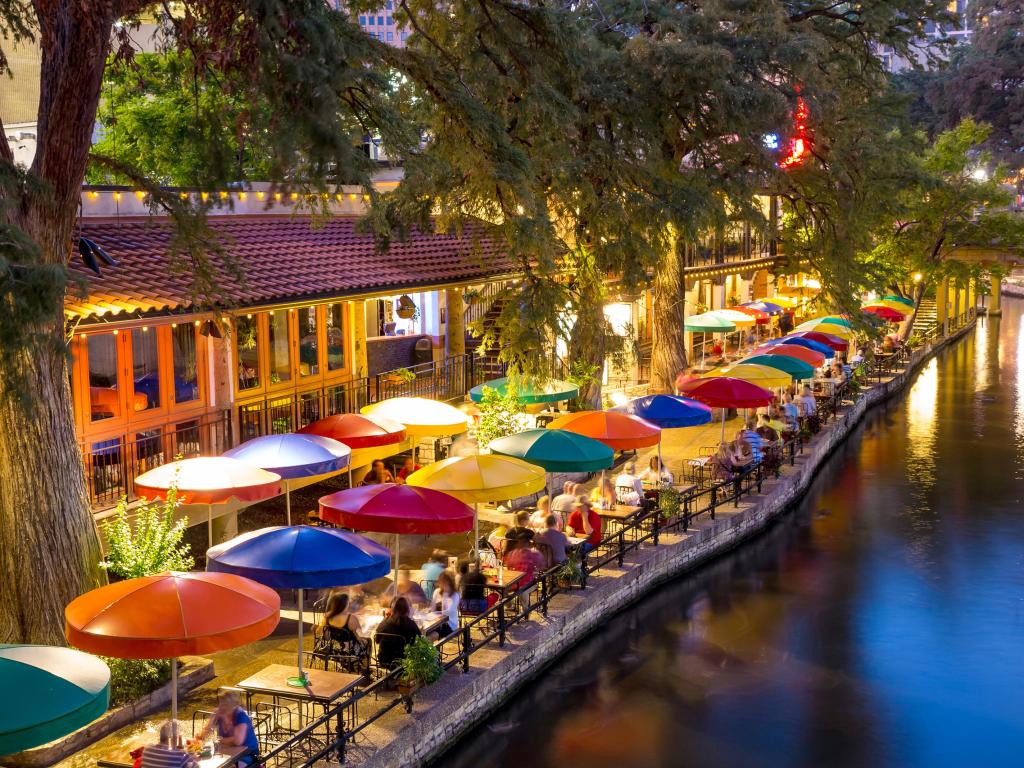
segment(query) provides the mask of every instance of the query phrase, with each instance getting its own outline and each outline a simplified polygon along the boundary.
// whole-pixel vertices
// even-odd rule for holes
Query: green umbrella
[[[36,747],[63,737],[101,716],[108,707],[110,670],[98,657],[67,648],[35,645],[0,645],[0,689],[5,693],[0,699],[0,754],[5,755]]]
[[[894,295],[887,295],[882,298],[885,300],[894,301],[905,305],[912,309],[915,307],[914,301],[908,298],[900,296]]]
[[[684,327],[686,331],[691,332],[716,333],[725,333],[737,330],[735,324],[711,312],[701,314],[692,316],[685,319]]]
[[[553,379],[542,383],[531,379],[516,379],[514,383],[518,398],[524,403],[529,404],[556,402],[573,398],[578,394],[578,386],[568,382]],[[483,398],[483,391],[485,387],[497,390],[500,396],[505,396],[509,380],[507,376],[486,382],[471,389],[470,394],[472,402],[481,402]]]
[[[808,363],[797,358],[786,355],[758,355],[740,360],[740,364],[756,364],[771,367],[789,374],[794,380],[813,379],[815,368]]]
[[[547,472],[589,472],[612,467],[614,451],[598,440],[561,429],[533,429],[494,440],[488,445],[492,453],[519,458],[542,468]]]
[[[831,315],[818,319],[817,322],[822,323],[827,323],[845,326],[852,329],[852,325],[849,320],[839,316]]]

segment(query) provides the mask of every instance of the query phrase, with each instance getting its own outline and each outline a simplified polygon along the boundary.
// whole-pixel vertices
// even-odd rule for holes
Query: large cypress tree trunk
[[[32,330],[40,332],[16,351],[6,350],[0,375],[0,642],[63,643],[63,608],[72,598],[102,582],[99,545],[88,505],[82,461],[76,437],[68,378],[61,297],[55,296]],[[4,212],[7,222],[26,232],[39,248],[34,260],[45,265],[65,265],[71,251],[73,230],[115,15],[124,9],[111,2],[81,3],[37,3],[38,38],[42,54],[36,154],[30,173],[43,184],[32,184],[9,200]],[[0,159],[11,161],[9,148],[0,133]]]
[[[667,250],[658,264],[654,277],[652,311],[652,356],[651,391],[657,393],[673,393],[677,375],[687,367],[685,340],[685,286],[684,277],[685,257],[684,246],[678,242],[673,247]]]
[[[571,365],[586,366],[596,371],[586,385],[581,385],[577,400],[587,408],[601,409],[601,401],[602,384],[607,338],[607,325],[603,310],[603,296],[600,283],[580,290],[580,302],[577,312],[577,316],[568,345],[569,361]]]

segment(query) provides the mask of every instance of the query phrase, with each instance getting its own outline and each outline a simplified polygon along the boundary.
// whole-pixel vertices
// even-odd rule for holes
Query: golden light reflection
[[[1014,411],[1014,430],[1019,446],[1024,440],[1024,312],[1019,319],[1016,337],[1017,343],[1015,353],[1016,361],[1016,379],[1014,383],[1016,394],[1016,403]]]
[[[921,490],[927,490],[934,484],[936,471],[935,458],[939,382],[938,359],[934,357],[920,373],[909,393],[907,403],[907,475]]]
[[[977,324],[974,343],[974,387],[976,394],[990,387],[989,352],[988,344],[989,334],[989,323],[983,320]]]

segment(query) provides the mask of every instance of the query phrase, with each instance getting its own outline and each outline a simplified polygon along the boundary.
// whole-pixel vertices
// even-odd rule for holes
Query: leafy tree
[[[133,578],[153,575],[168,571],[188,571],[195,565],[189,546],[182,541],[188,524],[185,519],[173,520],[179,505],[176,486],[168,490],[167,499],[141,503],[131,511],[134,523],[129,519],[127,499],[121,498],[113,519],[103,524],[102,529],[107,541],[107,558],[101,563],[102,567],[122,578]]]
[[[511,376],[507,383],[504,393],[495,388],[483,387],[481,401],[479,405],[480,420],[476,430],[476,439],[481,448],[486,447],[493,440],[517,433],[524,428],[522,417],[523,403],[518,394],[517,388]]]

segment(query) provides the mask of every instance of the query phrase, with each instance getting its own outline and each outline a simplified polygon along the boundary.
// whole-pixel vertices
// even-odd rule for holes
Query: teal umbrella
[[[839,316],[831,315],[819,319],[815,322],[822,323],[829,323],[844,326],[848,328],[852,328],[851,322],[845,318]]]
[[[575,397],[578,393],[578,386],[569,382],[553,379],[542,383],[528,378],[515,380],[515,385],[517,396],[523,403],[530,404],[557,402]],[[497,390],[502,397],[506,394],[509,377],[501,377],[484,383],[470,389],[470,397],[473,402],[481,402],[483,398],[483,391],[485,387]]]
[[[903,304],[912,309],[915,307],[915,303],[912,299],[905,297],[894,295],[885,295],[882,300],[885,301],[894,301],[898,303]]]
[[[547,472],[589,472],[609,468],[613,463],[614,451],[598,440],[561,429],[534,429],[494,440],[488,445],[492,453],[519,458],[542,468]]]
[[[63,737],[101,716],[108,707],[110,672],[105,663],[95,656],[67,648],[36,645],[0,645],[0,689],[5,693],[0,699],[0,755],[7,755],[35,747]]]
[[[684,324],[684,329],[689,332],[718,333],[725,333],[737,330],[735,324],[711,312],[691,316],[685,319]]]
[[[780,370],[792,376],[793,380],[813,379],[815,368],[808,363],[797,358],[784,355],[756,355],[739,361],[744,364],[757,364]]]

